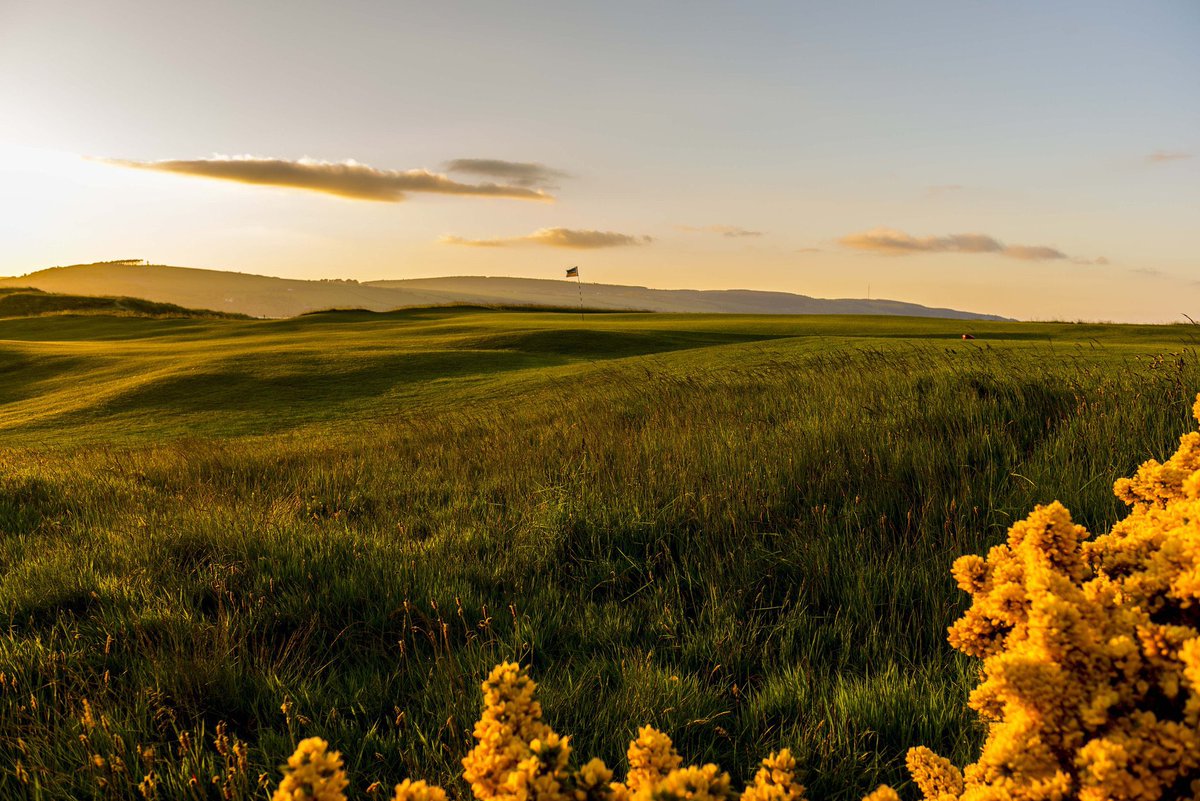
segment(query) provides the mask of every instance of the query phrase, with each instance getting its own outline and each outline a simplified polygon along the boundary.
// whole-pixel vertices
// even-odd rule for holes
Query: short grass
[[[670,316],[434,309],[382,314],[339,312],[278,321],[53,317],[0,320],[0,798],[139,798],[137,784],[153,769],[163,798],[262,798],[297,737],[324,735],[346,754],[356,793],[413,775],[465,790],[457,774],[479,706],[478,683],[493,663],[512,658],[532,666],[550,722],[581,752],[619,764],[638,723],[652,723],[671,734],[688,760],[715,760],[743,779],[769,750],[788,745],[798,756],[813,798],[854,799],[883,781],[903,782],[903,751],[921,743],[964,762],[978,745],[979,729],[963,705],[976,667],[945,644],[945,630],[964,604],[947,571],[956,555],[984,550],[1037,503],[1061,498],[1084,524],[1102,529],[1121,514],[1110,484],[1148,458],[1169,453],[1200,385],[1196,328],[963,322],[896,318]],[[249,766],[238,765],[222,736],[249,744]]]

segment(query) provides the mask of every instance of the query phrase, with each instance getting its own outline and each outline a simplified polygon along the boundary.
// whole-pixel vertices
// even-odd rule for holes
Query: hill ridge
[[[278,319],[331,308],[360,308],[373,312],[413,307],[466,304],[569,308],[579,305],[579,289],[574,282],[556,279],[472,276],[380,280],[361,282],[349,279],[304,280],[212,269],[136,263],[133,259],[45,268],[18,277],[0,278],[0,286],[24,286],[63,294],[137,297],[156,302]],[[659,289],[630,285],[592,283],[583,285],[584,305],[593,309],[679,313],[772,314],[854,314],[910,316],[970,320],[1005,320],[1001,316],[885,299],[828,299],[774,290],[726,289]]]

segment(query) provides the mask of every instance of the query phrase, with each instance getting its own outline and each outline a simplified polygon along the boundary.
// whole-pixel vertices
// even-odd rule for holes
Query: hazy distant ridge
[[[591,308],[632,309],[661,312],[690,312],[768,314],[879,314],[936,317],[958,319],[1006,319],[996,316],[883,299],[825,299],[785,292],[735,289],[725,290],[665,290],[633,286],[583,283],[583,303]],[[498,277],[449,277],[369,282],[369,286],[423,291],[458,296],[465,302],[573,306],[579,303],[579,290],[573,281]]]
[[[552,306],[577,306],[580,290],[573,281],[519,278],[455,277],[358,282],[335,280],[296,280],[223,271],[117,262],[49,268],[14,278],[0,278],[0,286],[29,286],[47,291],[87,295],[122,295],[195,308],[205,308],[260,317],[288,317],[316,310],[335,308],[359,308],[378,311],[417,306],[457,304]],[[666,290],[632,286],[583,283],[583,303],[590,308],[675,312],[770,314],[855,314],[919,316],[958,319],[1006,319],[1001,317],[890,300],[824,299],[789,293],[751,290]]]

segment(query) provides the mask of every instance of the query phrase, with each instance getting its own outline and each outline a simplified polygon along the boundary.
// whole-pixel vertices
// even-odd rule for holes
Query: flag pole
[[[584,322],[583,300],[582,296],[581,279],[577,267],[574,267],[575,272],[575,276],[577,280],[577,286],[579,294],[579,300],[581,323]]]

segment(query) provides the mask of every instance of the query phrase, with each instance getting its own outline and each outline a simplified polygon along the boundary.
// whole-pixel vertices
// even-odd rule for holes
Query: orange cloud
[[[1067,258],[1066,254],[1054,248],[1046,246],[1035,246],[1013,245],[1005,248],[999,252],[1003,255],[1018,259],[1034,261],[1053,260]]]
[[[1192,154],[1178,151],[1169,151],[1157,150],[1146,157],[1146,161],[1150,163],[1158,163],[1188,159],[1192,158]]]
[[[990,253],[1021,260],[1038,261],[1067,259],[1068,255],[1055,248],[1041,245],[1006,245],[992,236],[978,233],[955,234],[944,236],[915,237],[905,232],[886,228],[879,228],[842,237],[838,242],[846,247],[888,255],[907,255],[915,253]],[[1108,263],[1101,258],[1092,263]]]
[[[105,163],[130,168],[165,172],[252,184],[275,186],[334,195],[359,200],[400,202],[411,192],[553,201],[552,195],[528,187],[490,183],[468,184],[457,182],[443,175],[423,170],[398,171],[377,169],[357,162],[330,163],[305,159],[298,161],[241,156],[237,157],[218,156],[210,159],[191,160],[141,161],[110,159],[97,159]]]
[[[573,249],[595,249],[648,244],[652,241],[652,237],[630,235],[617,232],[560,228],[542,228],[528,235],[495,239],[471,239],[455,236],[443,236],[439,241],[445,244],[460,245],[474,247],[503,247],[527,245],[537,245]]]

